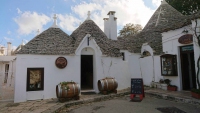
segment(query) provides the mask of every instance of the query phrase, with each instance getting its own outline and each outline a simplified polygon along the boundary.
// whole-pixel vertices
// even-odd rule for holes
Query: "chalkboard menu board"
[[[131,94],[143,94],[143,79],[141,78],[132,78],[131,81]]]

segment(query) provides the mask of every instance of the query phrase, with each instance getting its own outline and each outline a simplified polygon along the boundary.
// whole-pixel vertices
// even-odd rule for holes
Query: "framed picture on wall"
[[[161,72],[162,76],[177,76],[177,65],[176,61],[177,63],[176,59],[176,55],[165,54],[165,55],[160,56],[161,62]]]
[[[44,68],[27,68],[27,91],[36,91],[43,90],[44,88]]]

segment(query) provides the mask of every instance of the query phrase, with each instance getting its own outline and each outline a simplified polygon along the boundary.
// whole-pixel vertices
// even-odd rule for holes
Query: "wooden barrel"
[[[100,92],[105,91],[113,91],[117,89],[118,85],[118,84],[115,78],[107,78],[99,80],[98,81],[98,88]]]
[[[66,87],[62,87],[61,84],[57,85],[56,88],[56,92],[57,98],[70,98],[79,96],[80,91],[80,87],[79,84],[78,84],[74,82],[71,82],[67,83]]]

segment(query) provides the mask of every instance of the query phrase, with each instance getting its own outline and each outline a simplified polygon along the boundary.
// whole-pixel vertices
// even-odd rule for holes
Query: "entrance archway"
[[[188,45],[190,46],[184,46],[180,47],[181,64],[182,76],[182,86],[183,90],[189,90],[193,88],[196,88],[196,80],[195,65],[194,54],[193,45]]]
[[[93,87],[94,75],[94,50],[92,48],[88,47],[86,48],[84,48],[81,52],[81,57],[80,55],[81,59],[81,90],[93,90],[94,86]]]

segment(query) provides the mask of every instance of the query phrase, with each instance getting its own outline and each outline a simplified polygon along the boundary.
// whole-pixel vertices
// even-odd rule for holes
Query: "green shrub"
[[[200,89],[192,89],[191,91],[196,93],[199,94],[200,94]]]

